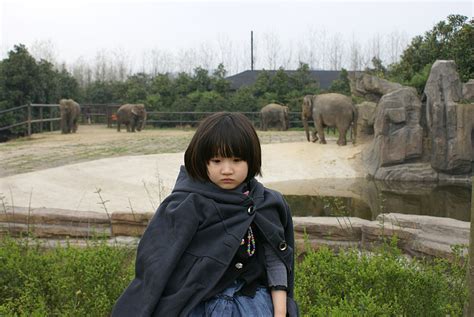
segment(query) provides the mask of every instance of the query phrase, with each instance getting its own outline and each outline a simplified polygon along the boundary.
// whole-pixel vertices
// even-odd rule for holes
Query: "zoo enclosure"
[[[40,133],[46,130],[51,131],[59,130],[59,123],[60,119],[59,108],[59,104],[28,104],[0,111],[0,118],[9,116],[14,119],[15,123],[2,126],[2,120],[0,120],[0,132],[15,128],[29,136],[33,133]],[[155,127],[173,127],[196,126],[200,120],[215,112],[171,112],[149,111],[147,114],[147,119],[146,124]],[[108,127],[112,127],[116,122],[114,119],[116,112],[120,105],[114,104],[82,104],[80,123],[85,124],[100,123],[107,124]],[[302,127],[301,112],[290,112],[290,127]],[[241,112],[249,118],[256,128],[260,128],[260,112]]]

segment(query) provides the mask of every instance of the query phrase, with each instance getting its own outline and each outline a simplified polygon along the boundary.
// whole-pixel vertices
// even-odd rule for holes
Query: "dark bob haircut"
[[[250,120],[244,115],[240,113],[218,112],[204,119],[199,125],[185,153],[184,159],[187,172],[193,178],[202,181],[209,181],[207,170],[207,166],[211,158],[218,156],[227,157],[237,157],[247,162],[248,166],[248,173],[246,181],[257,175],[261,175],[261,151],[260,142],[256,132]]]

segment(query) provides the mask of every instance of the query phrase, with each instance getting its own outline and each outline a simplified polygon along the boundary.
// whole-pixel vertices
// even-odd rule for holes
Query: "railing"
[[[60,106],[57,104],[29,104],[0,111],[0,115],[11,112],[19,112],[17,111],[27,108],[26,117],[23,121],[12,124],[6,126],[0,127],[0,132],[15,127],[19,126],[26,125],[27,133],[29,137],[32,133],[32,123],[39,123],[39,132],[43,132],[44,125],[42,124],[49,122],[49,127],[50,131],[54,130],[53,122],[60,120],[60,117],[53,117],[54,115],[55,109]],[[33,108],[39,108],[39,119],[33,119],[32,112]],[[43,108],[49,108],[49,118],[44,118]]]
[[[59,104],[29,104],[0,111],[0,116],[9,113],[13,113],[21,121],[5,126],[0,126],[0,132],[16,127],[25,126],[25,133],[29,136],[34,132],[42,132],[45,130],[53,131],[59,129],[59,124],[54,124],[61,120],[59,113]],[[215,112],[173,112],[149,111],[147,114],[147,125],[158,127],[176,127],[195,126],[204,118]],[[104,123],[110,128],[116,123],[114,119],[116,112],[120,105],[114,104],[81,104],[81,124]],[[257,129],[261,126],[260,112],[241,112],[249,118]],[[290,112],[290,127],[302,127],[301,116],[301,112]],[[44,109],[49,109],[46,114]],[[33,124],[37,124],[33,130]]]

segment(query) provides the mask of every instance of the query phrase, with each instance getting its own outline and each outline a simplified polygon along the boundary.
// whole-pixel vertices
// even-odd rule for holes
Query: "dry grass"
[[[0,144],[0,177],[45,169],[59,166],[104,158],[134,155],[139,155],[181,152],[185,150],[194,132],[194,129],[147,129],[141,132],[134,133],[118,132],[114,129],[109,129],[102,125],[84,125],[79,127],[78,133],[64,135],[58,131],[35,134],[28,138],[23,138]],[[304,131],[288,131],[284,132],[274,131],[258,131],[262,144],[270,143],[297,142],[305,141]]]

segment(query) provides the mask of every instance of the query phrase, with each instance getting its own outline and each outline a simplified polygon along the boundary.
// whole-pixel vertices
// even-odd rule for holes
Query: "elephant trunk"
[[[306,137],[308,142],[310,142],[309,128],[307,119],[303,117],[302,121],[305,131]]]
[[[143,118],[139,127],[139,130],[137,131],[140,131],[145,128],[147,116],[146,111],[143,116]]]

